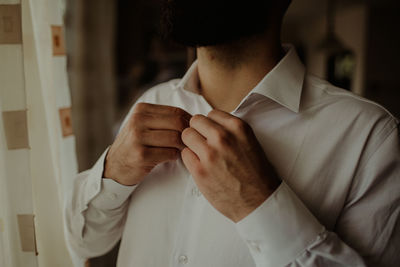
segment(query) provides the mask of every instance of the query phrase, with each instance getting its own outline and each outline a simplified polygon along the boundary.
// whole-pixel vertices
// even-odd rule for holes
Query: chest
[[[132,259],[128,262],[119,264],[123,266],[177,266],[182,262],[190,262],[192,266],[255,266],[246,245],[237,232],[233,223],[214,209],[201,194],[181,160],[160,165],[153,170],[132,195],[120,250],[120,259]],[[315,120],[306,120],[272,105],[252,112],[245,109],[235,115],[249,123],[268,158],[276,169],[279,175],[292,189],[318,219],[329,229],[333,227],[344,201],[355,163],[346,161],[344,156],[347,152],[340,151],[344,141],[337,136],[338,140],[326,142],[323,136],[329,133],[325,128],[315,124]],[[207,114],[212,108],[202,103],[187,104],[180,100],[170,104],[183,108],[192,114]]]

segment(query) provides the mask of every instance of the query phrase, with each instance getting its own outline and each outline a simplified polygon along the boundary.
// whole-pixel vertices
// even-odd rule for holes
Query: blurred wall
[[[320,1],[319,4],[321,7],[316,13],[311,15],[290,17],[290,13],[284,25],[283,34],[283,40],[294,43],[304,49],[304,60],[310,73],[325,79],[327,78],[327,66],[326,68],[327,55],[324,51],[320,51],[317,47],[326,35],[326,14],[325,9],[326,1]],[[355,71],[352,82],[351,90],[360,95],[364,95],[365,85],[365,58],[368,9],[365,3],[338,6],[335,12],[334,23],[335,33],[341,42],[348,48],[354,52],[356,63]],[[305,4],[306,1],[301,1]]]
[[[400,38],[399,31],[400,23],[398,17],[400,6],[400,2],[395,0],[337,0],[335,14],[335,33],[345,45],[354,52],[356,63],[351,89],[355,93],[361,95],[382,105],[397,117],[400,117],[400,69],[399,65],[400,59]],[[327,0],[296,0],[292,3],[284,23],[282,41],[293,43],[299,48],[309,72],[325,79],[327,78],[327,57],[325,53],[317,49],[318,44],[323,38],[326,33],[326,8]]]
[[[400,4],[397,0],[389,3],[383,4],[377,3],[371,6],[369,10],[369,18],[367,44],[366,77],[366,89],[365,96],[380,103],[391,111],[398,118],[400,118],[400,37],[400,23],[399,18]]]
[[[85,1],[69,0],[67,4],[66,23],[66,34],[68,58],[68,69],[73,105],[73,122],[77,143],[77,155],[80,171],[90,168],[108,145],[112,143],[113,135],[112,130],[114,121],[115,103],[114,55],[115,7],[116,1],[102,0],[89,0]]]

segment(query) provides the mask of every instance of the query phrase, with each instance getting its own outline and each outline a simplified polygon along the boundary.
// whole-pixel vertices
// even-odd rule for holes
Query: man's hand
[[[138,103],[135,108],[126,125],[119,134],[107,154],[105,166],[104,177],[113,179],[119,183],[125,185],[134,185],[142,181],[147,174],[159,163],[177,159],[184,146],[181,139],[181,134],[183,130],[189,126],[190,114],[180,108],[143,103]]]
[[[184,164],[192,175],[198,187],[208,201],[219,211],[234,222],[240,221],[266,200],[279,185],[280,181],[266,157],[251,128],[242,120],[223,111],[213,110],[206,117],[202,115],[194,115],[190,121],[190,128],[185,129],[182,134],[182,140],[187,147],[183,149],[181,153]]]

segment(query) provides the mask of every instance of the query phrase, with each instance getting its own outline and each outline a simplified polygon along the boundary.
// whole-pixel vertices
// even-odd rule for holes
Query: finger
[[[160,130],[173,130],[181,132],[186,128],[189,127],[189,120],[184,117],[176,115],[155,114],[145,113],[133,113],[130,119],[130,123],[136,127],[147,129]]]
[[[224,128],[219,124],[211,119],[199,114],[193,116],[190,121],[190,127],[192,127],[209,141],[214,137],[224,131]]]
[[[191,115],[191,114],[180,108],[172,106],[153,104],[141,102],[136,104],[134,112],[137,113],[151,113],[169,115],[176,115],[185,117],[190,119]]]
[[[248,126],[246,122],[235,116],[231,115],[231,114],[220,110],[214,109],[208,113],[207,117],[224,127],[224,128],[229,130],[234,133],[237,133],[242,132],[248,129]]]
[[[153,162],[157,164],[160,163],[168,161],[176,160],[179,156],[180,152],[178,149],[172,148],[149,147],[148,147],[145,150],[145,155],[143,155],[147,162]]]
[[[181,150],[185,147],[183,143],[181,138],[181,134],[179,131],[171,130],[145,130],[141,136],[141,138],[140,143],[147,146],[160,147],[175,148]]]
[[[181,152],[182,161],[190,173],[194,175],[195,176],[202,172],[199,170],[201,169],[201,165],[200,161],[198,157],[193,151],[186,147]]]
[[[193,128],[186,128],[182,133],[182,139],[183,143],[201,159],[203,155],[207,152],[208,146],[205,138]]]

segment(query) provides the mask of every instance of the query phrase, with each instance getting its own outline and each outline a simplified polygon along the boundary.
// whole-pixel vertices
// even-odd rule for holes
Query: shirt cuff
[[[137,186],[138,185],[131,186],[127,186],[120,184],[112,179],[102,178],[102,188],[99,194],[91,201],[91,205],[97,208],[102,209],[115,209],[120,207],[128,198]]]
[[[247,216],[236,224],[236,228],[241,236],[247,244],[257,266],[285,266],[294,261],[325,229],[290,188],[283,181],[275,192],[262,204]]]
[[[106,156],[108,152],[109,148],[108,147],[92,168],[88,177],[86,186],[85,187],[84,201],[86,204],[86,208],[89,203],[97,208],[102,209],[114,209],[120,207],[127,199],[133,191],[137,186],[127,186],[120,184],[115,181],[111,179],[103,178],[104,165]]]

